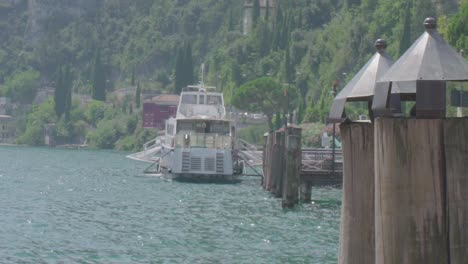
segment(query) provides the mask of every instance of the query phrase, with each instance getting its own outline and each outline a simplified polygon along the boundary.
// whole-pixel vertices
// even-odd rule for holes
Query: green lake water
[[[199,184],[170,181],[141,174],[148,164],[125,159],[125,153],[116,152],[17,147],[0,147],[0,263],[316,263],[325,264],[337,262],[338,249],[341,190],[328,187],[314,187],[312,193],[313,203],[303,205],[293,210],[282,210],[280,200],[273,198],[261,188],[259,178],[245,177],[239,184]]]

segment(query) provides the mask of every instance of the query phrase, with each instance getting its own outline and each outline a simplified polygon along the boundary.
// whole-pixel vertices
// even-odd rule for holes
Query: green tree
[[[272,121],[273,115],[280,109],[285,107],[286,98],[284,93],[285,89],[279,84],[271,78],[267,77],[262,77],[248,82],[238,88],[235,92],[232,99],[233,105],[239,109],[251,112],[262,112],[267,116],[268,124],[271,131],[274,131],[274,125]],[[296,89],[293,86],[286,88],[292,91],[288,91],[290,95],[296,94],[292,89]]]
[[[289,48],[286,48],[284,59],[284,79],[285,83],[290,84],[293,80],[293,68],[291,64],[290,57],[290,53]]]
[[[6,95],[12,99],[12,101],[19,102],[19,103],[28,104],[32,103],[35,97],[37,92],[37,88],[39,87],[40,75],[37,71],[33,70],[27,70],[13,75],[11,78],[7,79],[6,85]]]
[[[100,120],[104,119],[106,110],[107,112],[109,107],[104,104],[103,102],[99,101],[92,101],[92,102],[88,104],[86,109],[85,112],[85,118],[88,123],[93,126],[96,126],[99,121]]]
[[[174,83],[174,93],[179,94],[182,90],[186,86],[194,83],[194,76],[193,71],[194,73],[191,43],[186,42],[183,47],[179,49],[176,60],[175,76]]]
[[[252,17],[252,29],[255,29],[259,20],[261,14],[260,7],[260,0],[253,0]]]
[[[399,56],[401,56],[411,45],[411,2],[409,1],[406,6],[405,13],[403,28],[403,32],[400,40],[399,51]]]
[[[64,112],[65,108],[65,92],[64,77],[63,68],[64,67],[60,66],[58,68],[57,77],[54,94],[54,103],[55,101],[54,108],[55,112],[58,117],[62,116]]]
[[[462,1],[461,3],[460,10],[449,19],[447,30],[447,37],[449,42],[453,45],[459,50],[464,50],[466,55],[468,55],[468,1]]]
[[[95,57],[94,66],[93,81],[93,85],[92,96],[94,100],[103,101],[105,101],[106,97],[106,73],[101,58],[101,50],[97,49]]]
[[[27,117],[25,128],[24,132],[20,134],[18,139],[18,143],[23,144],[31,145],[35,146],[44,144],[44,128],[46,124],[52,123],[56,123],[56,116],[54,108],[54,104],[52,99],[51,99],[40,105],[34,105]]]
[[[175,75],[174,82],[174,94],[180,94],[181,91],[184,86],[184,73],[183,75],[184,67],[184,52],[182,48],[179,48],[176,58],[175,72],[174,77]]]
[[[141,98],[141,90],[140,83],[138,80],[137,85],[135,97],[135,105],[138,110],[140,108]]]
[[[185,81],[184,86],[194,84],[194,69],[192,53],[192,47],[189,41],[186,44],[184,56],[184,83]]]
[[[65,94],[64,95],[64,107],[63,112],[65,115],[65,119],[68,120],[70,119],[70,115],[72,107],[72,97],[73,77],[70,65],[65,66],[64,79],[64,84],[63,82]]]
[[[266,21],[268,21],[270,16],[270,1],[268,0],[266,2],[265,20]]]
[[[229,12],[228,23],[228,31],[233,31],[234,29],[234,21],[233,12],[231,8]]]
[[[135,70],[133,67],[131,78],[131,86],[135,86]]]

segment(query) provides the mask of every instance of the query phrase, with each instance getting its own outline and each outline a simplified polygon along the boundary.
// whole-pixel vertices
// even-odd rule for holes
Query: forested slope
[[[195,73],[198,77],[198,65],[204,62],[207,66],[207,82],[216,85],[226,92],[227,97],[241,84],[261,76],[272,76],[280,82],[295,85],[302,93],[308,121],[322,119],[331,99],[330,88],[333,80],[339,80],[341,86],[353,75],[374,52],[373,43],[377,38],[385,38],[389,44],[388,51],[395,59],[423,32],[422,21],[426,16],[435,16],[439,18],[440,29],[452,45],[468,50],[467,31],[467,1],[413,0],[276,0],[277,9],[267,18],[259,18],[247,35],[242,35],[243,7],[244,1],[237,0],[62,0],[0,0],[0,84],[8,82],[15,75],[27,70],[40,72],[41,85],[53,85],[60,65],[69,64],[75,77],[74,91],[88,94],[96,50],[100,50],[111,83],[109,89],[128,84],[133,73],[144,85],[143,89],[172,91],[177,53],[185,43],[191,43]]]

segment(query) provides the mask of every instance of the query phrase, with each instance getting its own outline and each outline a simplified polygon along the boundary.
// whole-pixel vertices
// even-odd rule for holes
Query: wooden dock
[[[341,185],[343,181],[343,157],[341,149],[335,149],[335,167],[333,171],[332,158],[333,154],[331,149],[317,148],[302,148],[302,157],[300,177],[304,181],[310,182],[314,186],[333,185]],[[241,141],[243,146],[239,156],[242,156],[243,160],[248,163],[247,166],[259,166],[263,164],[263,150],[244,141]],[[258,175],[263,177],[265,175]]]
[[[262,166],[261,174],[262,178],[262,185],[264,189],[272,193],[275,197],[283,199],[283,207],[288,208],[295,206],[299,201],[306,202],[311,201],[311,192],[312,186],[323,185],[341,185],[343,181],[343,157],[341,149],[302,148],[300,143],[301,133],[301,129],[296,127],[288,127],[286,133],[284,129],[270,133],[266,136],[265,145],[262,150],[243,141],[239,141],[238,145],[240,150],[239,155],[248,167]]]
[[[335,160],[333,161],[333,149],[307,148],[302,148],[302,163],[300,176],[302,181],[310,182],[313,185],[341,185],[343,181],[343,158],[341,149],[335,149]]]

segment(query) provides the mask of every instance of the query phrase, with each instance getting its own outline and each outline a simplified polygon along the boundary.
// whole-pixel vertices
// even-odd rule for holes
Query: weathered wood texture
[[[445,168],[443,138],[443,120],[403,119],[380,118],[375,121],[375,216],[376,264],[449,264],[448,247],[448,240],[445,199]]]
[[[270,184],[271,184],[272,163],[272,159],[273,139],[273,133],[269,133],[266,139],[266,145],[264,161],[264,169],[265,167],[262,185],[264,189],[267,189]]]
[[[307,181],[302,181],[300,184],[300,202],[305,203],[307,203],[311,202],[312,187],[312,183]]]
[[[262,187],[265,180],[265,176],[267,173],[267,161],[266,156],[267,158],[268,142],[268,136],[266,135],[264,135],[264,144],[262,152],[262,181],[261,183]]]
[[[283,182],[282,184],[283,175],[284,167],[283,169],[284,161],[284,131],[275,131],[274,134],[274,141],[272,163],[272,182],[271,191],[275,197],[280,198],[282,195],[282,190]]]
[[[298,204],[299,196],[298,197],[299,185],[299,180],[301,169],[302,158],[301,145],[301,128],[295,127],[288,127],[286,134],[286,173],[284,183],[284,187],[282,201],[282,208],[291,208]]]
[[[468,119],[449,119],[444,121],[445,161],[446,159],[447,193],[447,206],[449,226],[449,234],[450,256],[451,264],[457,264],[468,263]]]
[[[374,131],[372,123],[351,123],[349,124],[342,124],[340,127],[343,145],[343,156],[344,160],[343,177],[343,192],[341,216],[339,264],[375,264],[374,214]]]

